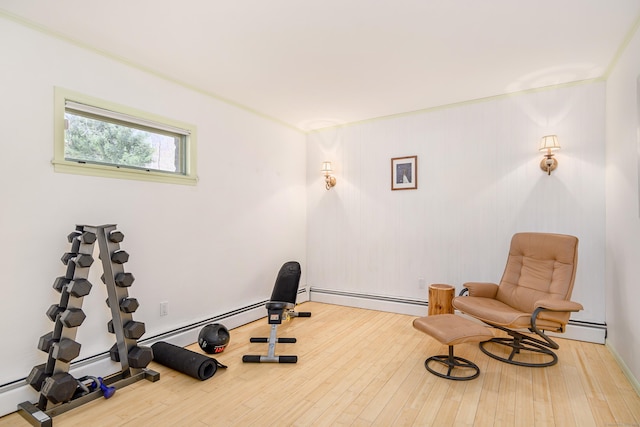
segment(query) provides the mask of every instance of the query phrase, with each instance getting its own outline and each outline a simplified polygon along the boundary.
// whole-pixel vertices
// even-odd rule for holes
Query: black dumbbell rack
[[[116,229],[116,225],[97,226],[80,225],[67,237],[72,249],[61,257],[67,268],[65,276],[56,278],[53,286],[61,295],[59,303],[51,306],[46,314],[54,323],[53,331],[41,337],[37,347],[48,354],[47,363],[33,367],[26,381],[41,394],[37,403],[25,402],[18,404],[18,412],[34,426],[52,426],[52,418],[102,396],[104,391],[99,387],[89,388],[69,374],[70,361],[79,355],[81,345],[75,341],[77,329],[85,318],[82,308],[84,296],[88,295],[92,286],[87,279],[93,260],[94,245],[97,241],[104,274],[101,278],[107,289],[107,304],[110,309],[112,318],[107,327],[108,331],[115,334],[116,344],[108,351],[112,360],[120,363],[122,370],[102,379],[104,387],[121,388],[143,379],[154,382],[160,379],[160,373],[145,368],[153,358],[152,348],[137,346],[137,340],[145,331],[143,322],[134,322],[132,313],[138,308],[137,300],[128,296],[128,288],[134,281],[133,274],[125,273],[123,264],[128,261],[128,254],[119,248],[124,235]]]

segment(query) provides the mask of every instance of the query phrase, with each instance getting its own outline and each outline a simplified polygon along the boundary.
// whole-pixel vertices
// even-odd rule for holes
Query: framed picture
[[[405,157],[391,158],[391,190],[404,190],[417,189],[417,156],[409,156]]]

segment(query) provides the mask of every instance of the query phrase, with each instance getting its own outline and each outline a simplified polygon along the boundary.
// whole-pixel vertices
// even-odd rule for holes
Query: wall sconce
[[[335,177],[331,175],[332,169],[332,167],[331,162],[326,161],[322,163],[322,167],[321,171],[323,174],[325,178],[326,190],[330,190],[332,187],[336,185],[336,179]]]
[[[558,161],[554,157],[553,152],[558,150],[561,148],[559,144],[558,137],[555,135],[548,135],[542,137],[539,148],[539,151],[546,152],[545,157],[541,160],[540,164],[540,168],[551,176],[551,172],[556,169],[558,165]]]

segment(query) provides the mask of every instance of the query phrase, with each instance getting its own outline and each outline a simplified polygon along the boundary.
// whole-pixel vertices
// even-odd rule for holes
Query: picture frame
[[[391,190],[414,190],[418,188],[417,163],[417,155],[412,156],[398,157],[391,159]]]

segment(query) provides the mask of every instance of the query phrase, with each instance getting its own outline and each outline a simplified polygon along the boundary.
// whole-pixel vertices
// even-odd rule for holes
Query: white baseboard
[[[566,327],[565,333],[555,333],[547,332],[547,335],[560,338],[563,338],[599,344],[605,344],[606,338],[606,326],[597,324],[574,322],[570,320]]]
[[[614,347],[613,347],[607,342],[605,345],[611,353],[625,375],[628,379],[638,395],[640,396],[640,382],[638,378],[636,378],[632,372],[618,353]]]
[[[311,287],[310,292],[310,300],[314,301],[340,305],[418,316],[426,316],[428,312],[428,301],[414,300],[390,296],[363,294]],[[548,333],[548,335],[557,337],[601,344],[605,344],[606,333],[606,329],[605,325],[570,321],[566,328],[566,332],[561,334]]]
[[[311,287],[310,292],[310,300],[312,301],[361,308],[418,316],[426,316],[428,312],[427,301],[406,299],[405,298],[379,295],[363,294]]]

